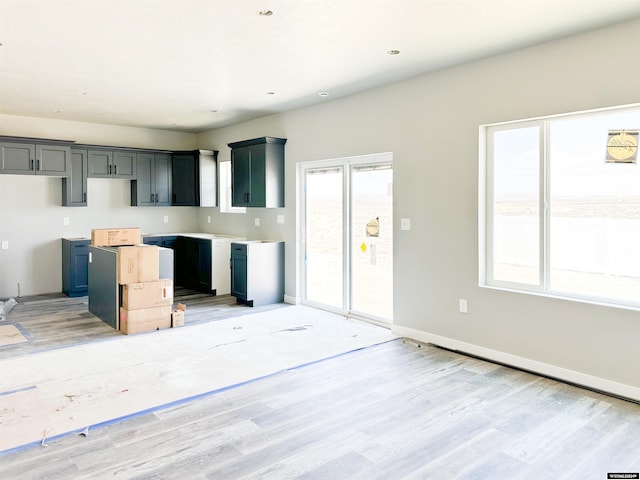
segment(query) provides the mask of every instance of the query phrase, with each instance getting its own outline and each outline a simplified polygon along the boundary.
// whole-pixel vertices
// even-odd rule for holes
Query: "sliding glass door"
[[[303,277],[305,302],[348,314],[387,323],[392,322],[393,308],[393,203],[392,189],[393,174],[391,153],[305,164],[302,170],[303,188],[302,201],[304,216],[303,240],[304,250]]]

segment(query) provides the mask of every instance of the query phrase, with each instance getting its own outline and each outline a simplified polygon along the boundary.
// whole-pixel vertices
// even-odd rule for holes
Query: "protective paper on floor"
[[[28,341],[17,328],[13,325],[2,325],[0,328],[0,347],[10,345],[26,342]]]
[[[32,410],[6,414],[2,421],[20,425],[20,435],[0,435],[0,451],[40,441],[45,430],[48,437],[75,431],[182,399],[194,396],[395,338],[389,330],[304,306],[291,306],[270,311],[213,322],[137,335],[117,337],[102,341],[0,360],[0,405],[9,398],[4,392],[36,387],[39,400],[38,406]]]
[[[48,409],[46,404],[42,402],[41,394],[35,386],[16,391],[8,392],[0,392],[0,434],[0,445],[9,444],[19,445],[32,442],[40,437],[41,444],[47,434],[47,427],[51,422],[47,415]],[[25,419],[30,419],[27,426]]]

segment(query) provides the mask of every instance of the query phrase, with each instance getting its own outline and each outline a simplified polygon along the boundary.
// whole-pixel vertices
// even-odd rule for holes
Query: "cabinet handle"
[[[117,165],[118,164],[114,165],[114,176],[117,176]]]
[[[108,165],[108,174],[111,175],[112,167],[111,165]]]
[[[37,163],[37,170],[40,171],[41,169],[41,162],[38,158]]]
[[[150,195],[150,202],[152,202],[153,204],[154,200],[154,195],[152,192]]]
[[[155,194],[155,202],[158,203],[158,194]]]
[[[87,201],[87,194],[85,191],[83,194],[83,202],[86,203]]]
[[[176,202],[176,195],[174,192],[172,195],[172,203],[175,204]]]
[[[244,196],[245,203],[249,203],[249,193],[245,193]]]
[[[32,159],[31,158],[30,163],[29,170],[33,170],[34,168],[33,169],[34,165],[34,160]]]

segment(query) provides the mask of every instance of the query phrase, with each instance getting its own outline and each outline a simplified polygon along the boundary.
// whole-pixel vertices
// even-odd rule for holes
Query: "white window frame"
[[[550,156],[549,132],[551,121],[556,120],[567,119],[598,114],[619,112],[640,108],[640,104],[621,106],[531,119],[483,125],[479,127],[479,144],[478,233],[479,259],[478,270],[480,287],[498,289],[543,296],[636,310],[640,310],[640,301],[634,302],[589,296],[577,293],[552,291],[550,287],[550,226],[551,220],[549,211],[550,199],[550,170],[549,166]],[[493,181],[494,177],[493,162],[493,133],[504,130],[532,127],[537,125],[540,129],[539,175],[539,285],[534,285],[500,280],[493,278],[493,238],[494,226]]]
[[[219,209],[221,213],[246,213],[246,207],[232,207],[232,193],[231,170],[231,163],[230,159],[225,161],[220,161],[218,166],[219,180],[219,190],[220,194],[219,203]]]

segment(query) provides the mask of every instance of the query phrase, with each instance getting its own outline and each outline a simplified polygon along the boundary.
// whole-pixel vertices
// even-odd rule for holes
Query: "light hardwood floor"
[[[77,479],[128,478],[143,479],[420,479],[607,479],[607,472],[638,472],[640,468],[640,405],[437,348],[396,340],[274,375],[172,407],[151,412],[90,431],[88,436],[74,435],[40,446],[0,455],[0,479]]]
[[[18,328],[30,342],[0,347],[0,358],[4,358],[73,345],[123,335],[93,315],[88,310],[88,296],[71,298],[61,293],[18,298],[18,304],[9,313],[5,322],[0,322],[0,324],[16,324]],[[213,296],[176,286],[174,303],[184,303],[187,307],[185,318],[185,324],[195,324],[257,312],[280,307],[285,304],[277,304],[254,308],[236,303],[236,298],[229,295]]]

